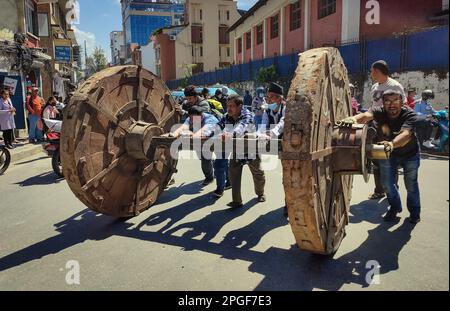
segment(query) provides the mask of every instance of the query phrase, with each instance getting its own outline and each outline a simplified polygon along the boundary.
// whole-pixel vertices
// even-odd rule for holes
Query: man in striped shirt
[[[241,188],[242,170],[244,165],[248,164],[250,170],[253,176],[255,192],[258,197],[258,202],[265,202],[266,199],[264,194],[265,180],[265,174],[261,167],[261,160],[259,156],[254,159],[250,159],[245,155],[240,155],[237,151],[237,157],[230,159],[229,169],[233,201],[227,205],[233,208],[238,208],[243,206],[241,194]],[[227,112],[219,122],[218,125],[223,131],[221,135],[223,139],[237,138],[241,138],[247,133],[255,130],[254,123],[254,114],[244,107],[243,97],[237,95],[233,95],[228,98],[227,105]],[[219,172],[216,171],[216,178],[219,178]]]

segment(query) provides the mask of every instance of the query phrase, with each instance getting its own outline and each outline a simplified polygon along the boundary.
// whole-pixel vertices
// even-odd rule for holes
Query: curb
[[[43,147],[41,144],[33,145],[35,144],[27,144],[16,147],[16,149],[10,150],[11,156],[11,163],[14,163],[34,155],[44,152]]]

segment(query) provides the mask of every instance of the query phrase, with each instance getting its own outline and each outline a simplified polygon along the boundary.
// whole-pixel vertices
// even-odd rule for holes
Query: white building
[[[156,57],[155,42],[151,40],[150,40],[149,44],[145,46],[141,47],[142,55],[142,67],[150,71],[155,74],[155,75],[160,76],[160,74],[157,70],[156,63]]]
[[[123,31],[114,31],[110,33],[110,37],[111,59],[111,65],[113,66],[120,65],[121,63],[121,59],[125,58],[124,42],[124,38]]]

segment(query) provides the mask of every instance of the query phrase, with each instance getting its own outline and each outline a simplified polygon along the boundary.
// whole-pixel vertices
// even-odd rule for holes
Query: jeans
[[[33,140],[35,139],[40,140],[43,138],[43,134],[42,130],[39,130],[37,126],[38,120],[39,122],[40,117],[35,115],[30,114],[29,117],[29,121],[30,125],[29,130],[29,140]]]
[[[418,181],[418,172],[420,165],[420,155],[418,154],[409,158],[401,158],[393,156],[388,160],[379,160],[379,163],[381,182],[385,191],[390,205],[393,212],[402,212],[402,205],[398,189],[395,184],[395,176],[399,166],[403,167],[404,175],[404,181],[407,192],[407,207],[412,217],[420,217],[421,206],[420,201],[420,195]]]
[[[216,179],[217,184],[217,188],[216,191],[219,192],[223,192],[225,188],[225,186],[229,178],[229,160],[227,159],[216,159],[214,162],[214,171]]]

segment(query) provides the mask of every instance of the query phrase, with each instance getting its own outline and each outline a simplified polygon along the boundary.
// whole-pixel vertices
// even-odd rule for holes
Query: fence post
[[[360,72],[364,74],[365,76],[366,72],[366,63],[367,59],[366,50],[366,40],[365,36],[362,36],[360,43]]]
[[[407,68],[407,46],[407,38],[408,38],[406,34],[402,34],[401,38],[401,42],[400,61],[400,71],[406,70],[404,69]]]

